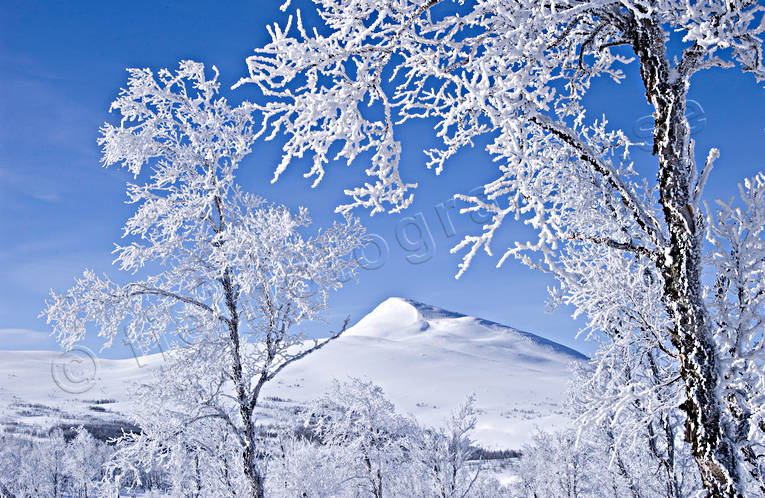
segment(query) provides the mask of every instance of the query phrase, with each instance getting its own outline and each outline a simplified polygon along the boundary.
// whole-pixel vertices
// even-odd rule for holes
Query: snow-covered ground
[[[422,424],[439,425],[451,410],[471,393],[475,393],[480,416],[474,439],[486,449],[518,449],[536,429],[553,429],[569,423],[561,406],[570,375],[570,362],[586,359],[578,352],[537,336],[491,322],[443,310],[401,298],[389,298],[349,329],[343,336],[307,358],[288,367],[263,391],[265,397],[304,402],[321,395],[335,378],[359,377],[372,380],[381,386],[402,412],[414,415]],[[65,354],[58,352],[0,352],[0,424],[9,427],[20,425],[38,427],[118,420],[134,406],[129,394],[130,384],[147,378],[163,362],[161,354],[122,360],[92,359],[82,350]]]

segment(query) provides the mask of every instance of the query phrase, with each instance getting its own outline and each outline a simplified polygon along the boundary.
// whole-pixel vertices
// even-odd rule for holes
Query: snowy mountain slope
[[[587,358],[571,349],[539,337],[491,322],[435,308],[402,298],[390,298],[382,303],[333,344],[290,366],[264,392],[268,395],[304,401],[320,395],[334,378],[342,379],[351,376],[371,379],[381,386],[402,412],[413,414],[422,424],[439,425],[452,409],[473,392],[476,396],[476,404],[482,413],[473,437],[484,447],[493,449],[518,448],[527,441],[536,427],[549,429],[567,424],[561,405],[570,375],[569,364]]]
[[[551,429],[568,423],[561,406],[570,374],[569,363],[586,359],[582,354],[551,341],[495,323],[443,310],[402,298],[389,298],[348,330],[343,336],[307,358],[288,367],[263,392],[264,396],[302,403],[321,395],[335,378],[342,380],[350,376],[370,379],[381,385],[402,412],[413,414],[422,424],[439,425],[452,409],[474,392],[481,415],[474,437],[483,447],[494,449],[518,448],[528,439],[535,428]],[[83,351],[66,354],[55,352],[4,352],[0,353],[0,424],[6,427],[28,426],[43,429],[56,425],[104,422],[115,424],[135,407],[128,393],[130,384],[149,377],[163,362],[161,354],[122,360],[90,359]],[[67,361],[70,368],[65,373],[60,366]]]
[[[76,347],[72,352],[38,351],[0,351],[0,427],[13,432],[18,431],[44,432],[55,426],[66,427],[80,425],[107,428],[113,433],[119,433],[123,427],[128,430],[133,427],[124,420],[135,406],[130,398],[129,391],[131,385],[151,377],[153,371],[163,363],[161,354],[129,359],[113,360],[97,358],[86,349]]]

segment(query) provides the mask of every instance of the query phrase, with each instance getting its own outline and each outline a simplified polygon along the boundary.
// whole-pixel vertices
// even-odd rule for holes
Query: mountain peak
[[[392,297],[383,302],[384,303],[390,301],[404,303],[414,308],[423,319],[432,319],[457,318],[466,317],[467,315],[447,310],[408,298],[398,297]]]
[[[349,376],[371,380],[381,386],[402,411],[413,414],[422,424],[438,425],[460,401],[472,394],[477,396],[476,407],[483,413],[472,437],[486,448],[520,448],[540,426],[546,430],[568,424],[568,419],[562,406],[572,362],[587,360],[584,355],[552,341],[487,320],[446,310],[408,298],[392,297],[383,301],[339,338],[328,346],[287,368],[278,383],[264,388],[279,396],[301,401],[325,389],[331,378],[345,379]]]
[[[506,347],[510,350],[526,349],[531,347],[573,360],[587,360],[586,356],[575,350],[540,336],[519,330],[500,323],[447,310],[404,297],[390,297],[383,301],[349,330],[347,334],[384,338],[395,340],[434,340],[438,338],[455,342],[471,342],[481,344],[491,344],[498,347]],[[427,338],[422,336],[427,330]]]

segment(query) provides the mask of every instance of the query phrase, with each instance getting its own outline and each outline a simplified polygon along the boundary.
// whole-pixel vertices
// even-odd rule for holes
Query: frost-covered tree
[[[10,477],[13,473],[17,471],[20,465],[21,455],[16,449],[13,438],[5,433],[6,428],[0,428],[0,498],[14,498],[15,495],[11,489],[12,484]]]
[[[125,243],[115,248],[117,266],[135,279],[123,284],[87,270],[65,294],[52,293],[44,313],[62,345],[69,347],[85,336],[87,326],[92,323],[108,347],[123,331],[133,343],[148,346],[160,341],[179,351],[180,362],[173,363],[176,373],[191,369],[184,378],[195,382],[187,386],[172,385],[177,401],[196,408],[178,422],[190,425],[215,418],[231,430],[239,444],[240,465],[253,496],[263,497],[263,477],[259,461],[256,409],[262,387],[288,365],[336,338],[346,327],[325,340],[306,343],[299,327],[304,321],[320,317],[327,306],[328,292],[338,288],[355,263],[350,256],[359,243],[363,228],[351,217],[311,236],[306,231],[311,221],[305,208],[294,212],[242,191],[234,177],[243,158],[250,152],[255,136],[252,105],[245,103],[233,108],[218,93],[217,69],[209,79],[201,63],[184,61],[176,72],[130,69],[128,84],[110,108],[122,115],[118,125],[104,124],[99,141],[105,166],[119,165],[129,170],[138,182],[127,184],[128,201],[137,208],[124,227]],[[202,370],[207,374],[199,378],[192,373]]]
[[[401,146],[395,127],[417,117],[431,120],[444,145],[426,151],[430,166],[439,174],[451,157],[483,135],[490,140],[487,150],[498,166],[498,176],[483,189],[489,201],[462,194],[457,197],[470,204],[463,211],[486,210],[493,216],[480,234],[466,237],[454,250],[466,250],[460,275],[481,248],[491,255],[491,242],[507,217],[521,219],[538,230],[538,240],[509,247],[499,264],[512,257],[557,276],[561,285],[560,298],[588,316],[592,330],[604,334],[604,341],[631,342],[665,354],[678,379],[684,431],[707,492],[717,496],[740,496],[759,474],[748,450],[757,428],[746,422],[734,436],[739,400],[731,403],[726,381],[743,376],[731,371],[717,340],[718,323],[704,297],[702,273],[705,224],[700,198],[719,151],[711,149],[700,168],[686,115],[686,104],[692,76],[711,67],[749,72],[760,82],[765,76],[763,61],[764,5],[752,0],[686,2],[677,0],[518,1],[486,0],[314,0],[323,26],[308,27],[298,11],[285,25],[269,27],[273,39],[247,59],[249,74],[240,84],[255,84],[268,100],[264,120],[274,133],[286,135],[283,160],[275,172],[277,178],[294,158],[313,153],[313,166],[307,175],[321,181],[332,144],[341,144],[336,157],[351,161],[370,150],[371,166],[365,171],[374,180],[347,192],[352,202],[338,208],[341,212],[359,206],[378,212],[403,210],[411,201],[411,188],[398,169]],[[655,179],[642,178],[633,167],[627,134],[609,126],[607,119],[587,116],[585,98],[594,80],[607,77],[621,82],[627,64],[637,64],[647,100],[654,110],[653,148]],[[605,294],[597,279],[607,269],[622,285],[612,297]],[[639,279],[647,282],[642,292],[655,298],[646,305],[630,293]],[[761,337],[763,324],[753,321],[754,337]]]
[[[320,444],[295,431],[295,425],[290,424],[279,436],[278,451],[272,461],[267,488],[269,496],[289,498],[299,496],[331,496],[336,497],[357,496],[357,480],[347,465],[347,457],[343,449],[336,446]]]
[[[0,435],[0,497],[74,497],[103,496],[101,481],[104,462],[108,457],[112,449],[106,444],[96,439],[82,427],[72,428],[73,436],[67,443],[64,431],[60,428],[53,429],[47,435],[28,433],[21,430],[11,435]]]
[[[511,487],[517,495],[527,497],[550,496],[588,497],[613,496],[638,498],[657,497],[681,497],[702,495],[703,490],[696,464],[687,450],[674,457],[674,476],[668,476],[664,467],[653,454],[662,443],[645,427],[629,438],[619,438],[617,424],[626,418],[622,416],[614,423],[592,424],[577,431],[569,429],[555,433],[538,432],[523,448],[517,471],[517,479]]]
[[[469,466],[468,461],[475,451],[471,444],[470,433],[475,427],[477,420],[477,413],[474,407],[475,397],[471,395],[465,402],[450,414],[443,430],[423,430],[419,436],[420,444],[415,446],[414,454],[416,459],[421,462],[421,479],[425,485],[430,484],[430,489],[426,489],[426,494],[430,494],[444,498],[460,498],[471,495],[470,493],[479,475],[479,471]]]
[[[400,478],[408,459],[407,455],[411,450],[413,434],[416,430],[413,422],[397,413],[395,407],[385,396],[381,388],[367,381],[352,378],[345,382],[335,381],[332,388],[317,404],[311,415],[314,431],[324,445],[340,449],[351,477],[358,483],[361,493],[377,498],[406,494],[396,490],[407,483]]]
[[[141,433],[126,434],[117,441],[115,454],[107,466],[107,480],[120,487],[159,489],[173,496],[187,496],[189,492],[201,496],[246,496],[250,494],[242,456],[243,447],[242,424],[238,423],[239,411],[232,388],[225,375],[226,355],[217,354],[210,358],[203,355],[198,348],[217,349],[200,343],[179,348],[166,353],[168,357],[161,371],[149,382],[134,389],[132,394],[140,407],[131,415],[134,423],[141,426]],[[266,443],[257,427],[254,432],[253,443],[257,452],[255,464],[257,472],[265,479],[268,451]],[[253,417],[256,422],[260,415],[255,411]]]
[[[344,382],[337,382],[305,412],[283,426],[279,437],[278,450],[274,451],[267,487],[268,496],[327,496],[346,497],[369,496],[436,496],[446,498],[476,498],[506,496],[509,492],[494,479],[478,473],[480,462],[469,460],[477,449],[471,446],[470,433],[477,422],[472,397],[453,411],[443,427],[425,428],[398,412],[379,386],[367,381],[351,378]]]
[[[694,493],[699,485],[698,471],[688,466],[690,448],[682,440],[684,415],[682,410],[683,390],[679,380],[677,359],[671,352],[671,343],[659,337],[665,317],[661,314],[660,288],[655,277],[642,268],[631,272],[632,280],[616,267],[605,266],[598,271],[597,266],[604,258],[581,258],[575,268],[582,273],[594,276],[601,294],[587,306],[619,311],[619,328],[608,328],[610,321],[590,322],[593,328],[601,327],[608,340],[603,342],[590,367],[577,373],[572,396],[576,415],[595,426],[585,431],[585,436],[614,448],[611,469],[621,475],[632,472],[637,488],[650,495],[683,496]],[[730,417],[724,427],[742,458],[739,470],[747,474],[743,488],[745,494],[762,494],[765,490],[763,479],[765,424],[761,423],[763,395],[762,327],[765,316],[762,275],[765,270],[763,253],[765,224],[764,202],[765,178],[760,174],[740,185],[741,201],[719,202],[714,210],[708,208],[707,239],[713,244],[706,257],[711,275],[705,287],[705,299],[715,321],[714,336],[721,360],[721,390]],[[648,448],[641,458],[655,462],[661,472],[655,475],[630,467],[629,461],[636,461],[634,447]]]
[[[613,350],[599,353],[588,366],[580,366],[575,373],[570,394],[574,416],[591,422],[578,427],[577,438],[580,444],[592,452],[596,470],[590,478],[602,481],[601,486],[613,488],[616,495],[677,497],[698,494],[702,487],[698,470],[692,458],[689,445],[682,440],[683,413],[675,406],[678,388],[677,384],[659,365],[658,359],[652,354],[645,355],[633,348],[624,351],[623,355],[643,356],[639,362],[614,355]]]
[[[5,442],[4,453],[10,456],[14,464],[14,468],[6,468],[7,473],[3,475],[3,479],[10,478],[5,484],[8,492],[12,495],[25,497],[29,496],[62,497],[67,495],[69,477],[66,472],[65,461],[67,454],[67,444],[64,438],[64,433],[60,428],[56,428],[43,438],[36,438],[26,435],[16,438],[8,438]]]
[[[69,489],[74,496],[86,498],[97,495],[94,484],[101,481],[103,466],[106,460],[107,454],[104,443],[97,440],[86,430],[82,427],[78,427],[73,438],[68,442],[63,461],[63,468],[69,479]]]
[[[732,417],[726,429],[732,443],[747,463],[740,470],[749,473],[752,479],[751,494],[765,494],[765,332],[765,218],[765,174],[761,173],[739,185],[741,201],[718,202],[716,209],[708,209],[708,238],[714,250],[708,255],[715,272],[715,282],[707,288],[707,298],[713,314],[721,356],[721,370],[724,376],[722,396]]]
[[[580,496],[593,496],[592,482],[588,479],[593,475],[593,468],[590,464],[594,454],[588,446],[577,444],[576,435],[571,430],[552,434],[544,432],[536,433],[530,443],[524,446],[519,471],[519,480],[518,487],[523,496],[550,496],[574,498]]]

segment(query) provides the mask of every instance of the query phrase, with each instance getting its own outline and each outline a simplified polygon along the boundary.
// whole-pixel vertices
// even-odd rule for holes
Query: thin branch
[[[218,319],[230,326],[230,320],[227,318],[215,312],[213,308],[206,304],[191,298],[179,295],[172,292],[157,288],[149,287],[140,283],[132,283],[126,287],[137,287],[142,290],[129,292],[129,296],[150,295],[154,295],[168,297],[200,308],[214,315]]]
[[[714,163],[717,158],[719,158],[720,153],[717,148],[711,148],[708,154],[704,167],[696,185],[693,196],[694,204],[698,204],[700,202],[702,194],[710,173],[713,168]]]
[[[347,329],[350,322],[350,317],[346,317],[341,330],[328,338],[321,342],[317,342],[314,346],[287,360],[283,363],[270,374],[267,376],[267,380],[272,380],[284,367],[317,351],[322,348],[330,342],[340,337]]]
[[[586,241],[601,245],[605,245],[611,248],[634,253],[646,256],[655,261],[659,258],[657,252],[642,246],[637,245],[632,242],[621,242],[605,237],[594,235],[585,235],[574,232],[567,237],[570,240]]]
[[[610,42],[600,45],[598,48],[599,51],[602,51],[608,48],[618,46],[625,45],[629,45],[632,43],[628,40],[622,39]]]
[[[584,61],[584,53],[587,47],[594,42],[595,39],[600,32],[606,25],[604,24],[599,24],[588,37],[581,45],[579,50],[578,63],[579,70],[584,71],[583,63]]]
[[[553,134],[578,151],[581,159],[591,164],[594,168],[620,195],[624,204],[633,214],[638,224],[651,239],[656,247],[661,249],[665,244],[664,237],[655,218],[647,213],[634,194],[625,184],[611,165],[601,160],[596,152],[586,144],[569,128],[553,121],[547,116],[540,114],[534,114],[529,117],[530,121]]]
[[[211,403],[206,403],[206,407],[207,406],[213,409],[218,413],[214,414],[219,418],[225,421],[228,426],[232,429],[232,431],[239,441],[242,446],[245,447],[245,442],[241,434],[240,429],[236,426],[228,415],[218,406],[214,405]]]

